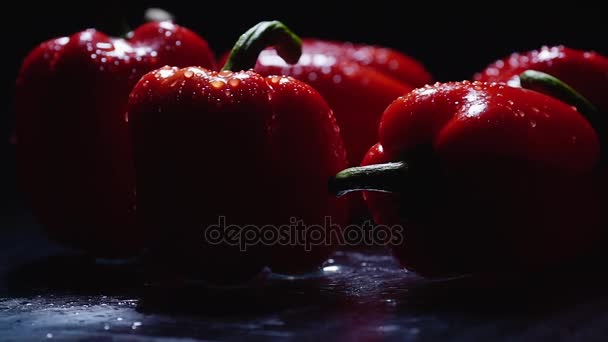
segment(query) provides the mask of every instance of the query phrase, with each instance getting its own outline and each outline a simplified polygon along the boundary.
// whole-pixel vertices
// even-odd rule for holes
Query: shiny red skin
[[[357,63],[374,69],[388,76],[413,87],[419,87],[432,82],[432,77],[422,64],[413,58],[393,49],[374,45],[356,44],[349,42],[330,41],[317,39],[308,38],[303,40],[303,49],[309,53],[314,54],[322,54],[340,57],[340,59],[353,61]]]
[[[393,252],[404,267],[425,276],[435,277],[509,270],[526,270],[557,265],[584,252],[600,236],[602,220],[600,198],[596,180],[599,157],[599,143],[595,131],[576,110],[560,101],[533,91],[496,84],[462,82],[438,84],[418,89],[392,103],[384,113],[379,129],[380,142],[370,149],[362,164],[367,165],[405,159],[411,167],[412,181],[398,195],[367,192],[364,196],[377,223],[390,225],[399,224],[405,228],[404,243],[393,247]]]
[[[335,245],[317,246],[306,252],[302,246],[256,245],[244,252],[229,244],[211,245],[204,240],[204,230],[224,216],[227,223],[240,226],[289,225],[291,217],[303,220],[305,225],[324,224],[324,217],[331,217],[335,225],[342,225],[346,215],[344,202],[331,196],[327,190],[327,179],[347,165],[345,152],[338,128],[329,106],[313,88],[290,77],[273,76],[265,78],[252,71],[216,72],[194,67],[181,69],[166,67],[143,76],[130,95],[128,114],[136,160],[138,215],[153,249],[173,260],[172,266],[190,275],[212,281],[225,282],[241,281],[250,277],[266,266],[279,273],[303,273],[316,268],[333,252]]]
[[[431,82],[431,76],[420,63],[403,54],[391,49],[365,45],[357,45],[311,39],[304,39],[303,44],[303,53],[298,63],[291,65],[286,63],[277,55],[275,49],[269,48],[261,53],[254,70],[263,75],[279,74],[291,76],[309,84],[317,89],[333,110],[346,146],[348,158],[351,165],[358,165],[369,147],[377,141],[377,127],[381,115],[385,108],[397,97],[405,94],[414,88]]]
[[[532,69],[548,73],[560,79],[574,88],[602,110],[608,113],[608,63],[608,58],[593,51],[583,51],[562,46],[544,47],[540,49],[522,53],[515,53],[501,60],[496,61],[474,76],[474,80],[490,82],[506,82],[514,86],[519,86],[519,74],[528,69]]]
[[[134,225],[134,173],[127,126],[124,118],[129,92],[143,74],[167,64],[186,66],[196,64],[214,68],[215,63],[207,42],[191,31],[170,22],[156,22],[143,25],[128,35],[128,39],[113,38],[93,29],[45,42],[31,51],[24,61],[17,81],[16,96],[16,125],[18,162],[21,182],[35,215],[43,225],[51,238],[99,257],[118,257],[136,255],[141,247],[141,237]]]

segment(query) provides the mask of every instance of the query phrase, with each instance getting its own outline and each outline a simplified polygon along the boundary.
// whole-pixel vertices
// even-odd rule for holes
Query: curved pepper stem
[[[285,60],[288,64],[296,64],[302,53],[302,46],[301,39],[286,26],[281,21],[264,21],[259,23],[251,28],[240,37],[233,47],[229,56],[222,70],[230,70],[235,71],[242,70],[246,70],[254,67],[260,52],[269,46],[274,46],[279,56]]]
[[[329,190],[338,196],[344,195],[350,192],[359,191],[392,192],[397,192],[401,189],[408,173],[408,164],[404,162],[389,162],[391,163],[378,164],[348,168],[341,171],[329,180]]]
[[[570,86],[556,77],[546,73],[534,70],[527,70],[519,75],[521,87],[537,91],[556,98],[571,105],[576,107],[579,112],[590,122],[593,127],[597,130],[602,128],[601,120],[602,120],[599,110],[592,103]]]

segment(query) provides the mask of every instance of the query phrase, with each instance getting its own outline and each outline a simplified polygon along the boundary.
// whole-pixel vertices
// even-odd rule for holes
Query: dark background
[[[525,51],[545,45],[563,44],[571,47],[592,50],[608,55],[606,40],[607,27],[604,12],[594,5],[579,1],[562,3],[487,1],[474,4],[464,1],[443,4],[432,1],[370,1],[334,3],[330,0],[272,2],[266,1],[250,1],[239,3],[232,1],[170,1],[76,2],[69,4],[60,1],[37,4],[26,1],[13,2],[3,13],[6,18],[1,22],[3,35],[2,57],[2,114],[0,118],[0,163],[3,175],[0,181],[0,207],[3,214],[11,213],[21,206],[15,182],[14,161],[14,149],[7,143],[13,120],[12,101],[15,79],[22,60],[35,45],[47,39],[74,33],[85,28],[94,27],[112,34],[122,33],[126,24],[133,27],[141,23],[143,10],[148,7],[163,7],[176,15],[177,22],[194,30],[208,40],[211,46],[218,54],[227,50],[241,33],[260,20],[280,19],[302,36],[341,40],[383,45],[400,50],[422,61],[436,78],[441,81],[466,79],[496,59],[501,58],[515,51]]]

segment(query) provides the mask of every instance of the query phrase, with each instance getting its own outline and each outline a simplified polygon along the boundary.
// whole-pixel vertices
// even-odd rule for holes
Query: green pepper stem
[[[338,196],[344,195],[350,192],[359,191],[392,192],[396,192],[400,190],[405,179],[408,173],[408,164],[404,162],[389,162],[391,163],[377,164],[364,166],[352,167],[341,171],[329,180],[329,188],[332,193]]]
[[[556,98],[564,102],[576,107],[579,112],[588,120],[593,127],[597,130],[602,128],[601,117],[598,109],[588,100],[573,88],[559,79],[549,74],[534,70],[527,70],[519,75],[521,87],[537,91]]]
[[[230,70],[235,71],[242,70],[246,70],[254,67],[260,52],[269,46],[274,46],[279,56],[285,60],[288,64],[296,64],[300,57],[302,52],[302,46],[301,39],[282,23],[276,20],[274,21],[264,21],[259,23],[251,28],[240,37],[233,47],[229,56],[222,70]]]

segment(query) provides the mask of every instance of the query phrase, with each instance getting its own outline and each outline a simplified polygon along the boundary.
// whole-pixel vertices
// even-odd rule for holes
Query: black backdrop
[[[357,3],[313,0],[303,1],[215,1],[193,0],[180,2],[181,1],[145,1],[101,2],[83,1],[67,4],[56,1],[37,5],[26,0],[5,5],[2,22],[2,82],[3,86],[0,151],[0,164],[3,175],[0,184],[1,213],[12,212],[21,205],[15,182],[14,150],[7,142],[13,119],[12,110],[12,98],[14,83],[20,63],[31,48],[41,41],[57,36],[70,34],[88,27],[93,27],[112,33],[118,33],[126,23],[133,27],[140,23],[144,8],[152,6],[165,8],[176,15],[177,22],[196,31],[208,40],[212,48],[219,53],[229,49],[239,34],[260,20],[280,19],[302,36],[326,38],[384,45],[401,50],[419,59],[441,81],[466,79],[492,61],[515,51],[523,51],[546,45],[562,44],[576,48],[589,49],[608,55],[606,39],[608,25],[598,0],[594,6],[581,1],[572,1],[561,4],[530,1],[480,1],[474,5],[467,1],[457,1],[445,4],[432,1],[399,1],[361,0]]]

